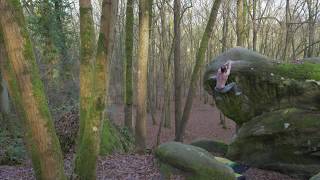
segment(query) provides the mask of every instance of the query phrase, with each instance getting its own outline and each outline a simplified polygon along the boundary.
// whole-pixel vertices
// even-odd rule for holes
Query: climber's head
[[[224,65],[220,67],[221,72],[224,73],[227,71],[227,67]]]

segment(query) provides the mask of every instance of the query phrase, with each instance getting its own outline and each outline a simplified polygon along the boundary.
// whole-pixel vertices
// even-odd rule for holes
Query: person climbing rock
[[[230,74],[232,65],[232,61],[229,60],[228,62],[223,65],[219,68],[217,73],[216,76],[211,77],[216,80],[216,86],[213,88],[216,92],[221,93],[226,93],[232,90],[235,94],[237,96],[241,95],[242,93],[238,88],[235,82],[230,83],[226,85],[226,83]]]

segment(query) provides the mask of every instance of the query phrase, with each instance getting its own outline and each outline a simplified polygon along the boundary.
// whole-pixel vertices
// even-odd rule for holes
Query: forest
[[[320,0],[0,0],[0,179],[9,180],[23,179],[58,180],[88,180],[101,179],[124,180],[161,180],[166,179],[185,180],[320,180]]]

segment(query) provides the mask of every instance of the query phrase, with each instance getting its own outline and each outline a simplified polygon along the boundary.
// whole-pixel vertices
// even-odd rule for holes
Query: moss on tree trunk
[[[3,32],[3,39],[8,56],[8,60],[1,64],[4,76],[9,86],[9,91],[14,102],[16,108],[20,116],[25,122],[26,137],[28,149],[31,156],[34,170],[37,178],[40,179],[66,179],[63,168],[63,160],[59,142],[54,130],[53,124],[44,92],[43,84],[40,79],[39,72],[34,56],[33,50],[25,24],[20,1],[16,0],[11,0],[7,1],[0,1],[0,20]]]
[[[94,94],[94,87],[98,84],[97,79],[94,78],[95,72],[95,36],[93,22],[91,2],[90,0],[80,0],[80,38],[81,36],[80,59],[80,116],[79,137],[77,145],[76,157],[75,164],[75,174],[77,178],[84,179],[96,179],[96,163],[99,151],[100,139],[100,118],[96,118],[99,111],[100,106],[103,102],[96,104],[97,94]]]
[[[133,123],[132,114],[133,94],[132,79],[133,74],[132,73],[132,68],[133,48],[133,35],[134,15],[133,10],[134,2],[133,0],[129,0],[127,1],[126,22],[125,29],[126,29],[125,50],[125,110],[125,126],[130,130],[132,130]]]

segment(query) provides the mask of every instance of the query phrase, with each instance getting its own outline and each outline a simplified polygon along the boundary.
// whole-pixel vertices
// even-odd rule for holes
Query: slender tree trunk
[[[315,35],[316,25],[315,27],[316,22],[315,22],[318,12],[315,12],[313,8],[313,4],[316,6],[318,2],[314,2],[311,0],[306,0],[307,4],[309,16],[308,21],[309,21],[308,26],[308,44],[309,46],[307,54],[308,57],[312,57],[314,54],[314,48],[313,44],[315,39]]]
[[[146,130],[147,114],[146,108],[147,100],[147,77],[148,55],[149,33],[149,15],[150,11],[149,9],[148,0],[139,0],[139,39],[138,62],[138,68],[137,91],[137,114],[135,130],[135,135],[137,150],[137,152],[144,152],[146,145],[146,134],[147,128]]]
[[[171,100],[170,81],[170,67],[166,62],[164,65],[164,80],[164,100],[163,107],[164,111],[163,113],[164,123],[164,127],[169,128],[171,128]]]
[[[56,33],[57,37],[55,41],[57,41],[55,43],[59,51],[62,62],[60,66],[60,71],[62,80],[66,80],[66,79],[70,78],[72,66],[71,58],[68,51],[66,40],[66,35],[63,29],[63,17],[62,15],[64,10],[63,5],[63,0],[55,0],[54,2],[54,6],[56,22]]]
[[[295,50],[296,52],[295,47],[295,39],[293,38],[291,38],[291,45],[292,53],[291,58],[292,60],[296,60],[296,53]],[[267,43],[267,40],[266,41]]]
[[[96,163],[99,151],[101,120],[98,113],[101,112],[101,108],[104,108],[104,99],[97,99],[101,97],[101,88],[95,85],[102,82],[97,82],[95,71],[95,66],[96,60],[95,53],[95,39],[94,26],[93,22],[91,0],[80,0],[80,36],[81,40],[80,55],[80,118],[79,137],[76,154],[75,165],[75,174],[76,178],[85,179],[96,179]],[[101,72],[101,64],[97,64],[98,71]],[[101,86],[105,85],[104,81]],[[101,51],[100,47],[99,51]]]
[[[132,71],[132,67],[133,47],[133,33],[134,17],[133,8],[134,4],[134,0],[128,0],[127,3],[126,19],[126,23],[125,27],[126,29],[125,52],[126,56],[125,65],[125,125],[128,129],[132,131],[133,126],[132,113],[133,96],[132,77],[133,76]]]
[[[222,44],[222,48],[221,52],[225,52],[227,48],[228,40],[229,23],[230,4],[230,1],[228,0],[223,2],[224,4],[223,13],[222,17],[223,15],[223,27]]]
[[[220,125],[222,125],[223,129],[227,129],[226,123],[225,116],[221,111],[220,113],[220,117],[219,115],[220,119]]]
[[[0,35],[0,44],[4,44],[7,52],[8,58],[5,62],[1,62],[3,75],[9,86],[9,91],[20,117],[25,121],[27,146],[32,160],[33,166],[37,179],[55,180],[56,179],[66,179],[64,172],[62,154],[58,139],[55,133],[53,123],[44,92],[44,88],[39,75],[39,71],[35,59],[34,54],[27,30],[21,7],[19,1],[7,0],[0,0],[0,21],[2,29],[0,32],[1,35],[3,30],[3,36]]]
[[[237,46],[241,46],[244,47],[245,39],[245,32],[244,9],[244,4],[243,0],[237,0],[237,15],[236,26],[237,42]]]
[[[175,0],[174,3],[174,88],[175,86],[174,90],[175,96],[174,94],[175,102],[175,136],[177,136],[179,131],[179,126],[181,118],[181,106],[182,102],[181,97],[181,59],[181,44],[180,46],[181,38],[181,28],[180,24],[181,12],[181,4],[180,0]]]
[[[94,106],[91,120],[98,129],[97,133],[93,133],[92,135],[95,141],[92,145],[96,150],[92,156],[96,156],[96,161],[99,154],[100,146],[101,133],[100,129],[101,129],[103,123],[109,123],[104,112],[107,102],[108,90],[107,92],[108,86],[108,81],[110,73],[108,65],[110,60],[110,56],[109,55],[111,46],[110,45],[110,39],[111,41],[110,35],[113,28],[112,24],[114,0],[103,0],[102,4],[101,25],[98,41],[95,70],[94,75],[94,82],[96,82],[94,88],[93,86],[95,95],[93,99],[94,100],[93,105]],[[107,127],[110,129],[103,128],[105,132],[106,131],[112,132],[111,129],[113,126],[108,125],[103,127]]]
[[[246,42],[247,46],[248,49],[252,49],[252,42],[250,38],[250,26],[248,22],[249,22],[249,12],[250,4],[248,4],[248,0],[244,0],[244,3],[243,8],[244,6],[243,13],[244,13],[243,16],[243,22],[245,23],[244,26],[245,35],[244,36],[244,41]]]
[[[60,61],[63,57],[58,53],[59,49],[57,45],[59,41],[56,37],[58,30],[56,26],[55,20],[52,20],[52,18],[55,18],[55,13],[59,13],[54,11],[52,4],[48,0],[44,0],[39,3],[39,21],[36,25],[42,30],[39,30],[38,34],[42,38],[44,42],[42,48],[41,59],[48,64],[47,74],[45,72],[45,85],[49,86],[48,90],[56,94],[63,89],[62,83],[59,81],[63,71],[59,71],[60,69],[54,67],[59,67]]]
[[[284,49],[283,53],[282,58],[284,61],[287,61],[287,56],[288,48],[290,40],[291,32],[291,27],[290,20],[291,22],[290,11],[290,7],[289,0],[286,0],[286,31],[285,42]]]
[[[253,0],[253,5],[252,20],[253,25],[252,30],[253,35],[252,38],[253,51],[256,51],[257,49],[256,50],[257,46],[257,35],[258,35],[256,15],[257,4],[257,0]]]
[[[164,127],[169,128],[170,128],[171,122],[171,110],[170,105],[171,101],[170,96],[171,98],[170,83],[170,77],[171,65],[170,61],[171,53],[168,54],[167,52],[169,48],[168,47],[169,42],[168,38],[169,36],[167,24],[166,5],[165,1],[161,1],[160,16],[161,23],[160,32],[160,49],[159,47],[160,53],[161,61],[163,69],[163,92],[164,92],[162,108],[163,110],[162,116],[164,123]]]
[[[153,0],[151,0],[149,3],[149,8],[150,10],[149,17],[150,15],[149,19],[150,37],[149,42],[150,40],[149,47],[149,62],[150,62],[148,66],[148,112],[150,112],[153,125],[156,125],[156,113],[155,94],[155,88],[156,82],[154,82],[155,77],[155,34],[153,22],[153,7],[152,9],[153,4]]]
[[[267,27],[265,35],[264,43],[263,44],[263,49],[260,50],[263,52],[263,54],[267,54],[268,52],[267,53],[268,41],[270,28],[268,27]]]
[[[197,80],[199,79],[199,72],[203,65],[205,57],[205,53],[208,46],[208,43],[211,37],[213,29],[217,16],[218,10],[220,6],[221,2],[221,0],[216,0],[213,5],[209,19],[209,20],[204,33],[201,41],[200,46],[196,55],[196,62],[192,75],[189,88],[187,100],[184,109],[181,121],[181,123],[179,126],[179,131],[178,136],[174,137],[176,141],[183,141],[185,130],[192,106],[193,98],[195,92]]]

